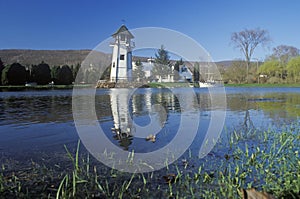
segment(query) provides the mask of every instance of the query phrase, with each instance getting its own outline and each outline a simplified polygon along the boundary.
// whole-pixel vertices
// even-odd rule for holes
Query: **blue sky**
[[[130,29],[145,27],[160,27],[172,29],[188,35],[202,45],[210,54],[215,61],[227,60],[243,58],[242,54],[230,45],[231,34],[245,29],[259,28],[268,30],[272,40],[268,49],[257,48],[253,57],[263,60],[270,53],[272,48],[283,44],[300,48],[300,0],[253,0],[249,1],[239,0],[194,0],[189,1],[165,0],[140,1],[134,0],[92,0],[88,1],[66,0],[0,0],[0,49],[92,49],[117,30],[124,19],[126,26]]]

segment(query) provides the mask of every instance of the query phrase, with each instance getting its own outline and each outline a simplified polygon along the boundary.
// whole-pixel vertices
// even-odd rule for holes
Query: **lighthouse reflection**
[[[113,129],[111,130],[115,133],[114,138],[118,140],[119,140],[119,144],[124,150],[128,150],[128,146],[132,143],[132,137],[134,128],[133,127],[133,123],[132,118],[130,115],[132,109],[131,108],[131,103],[129,100],[129,90],[127,89],[112,89],[110,95],[111,107],[114,125]]]
[[[180,105],[175,95],[170,91],[164,91],[149,89],[136,90],[130,89],[111,89],[110,94],[110,99],[113,122],[112,131],[114,139],[118,140],[118,145],[127,151],[130,147],[136,149],[143,147],[148,144],[146,137],[150,135],[158,135],[162,132],[167,132],[162,130],[168,122],[168,116],[170,112],[180,113]]]

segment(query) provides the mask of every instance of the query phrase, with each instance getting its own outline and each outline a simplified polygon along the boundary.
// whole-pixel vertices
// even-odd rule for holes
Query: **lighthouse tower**
[[[134,47],[134,43],[130,41],[135,37],[128,31],[127,26],[123,25],[111,36],[113,37],[115,41],[109,46],[113,47],[112,60],[110,79],[111,82],[126,82],[131,81],[132,59],[132,50]]]

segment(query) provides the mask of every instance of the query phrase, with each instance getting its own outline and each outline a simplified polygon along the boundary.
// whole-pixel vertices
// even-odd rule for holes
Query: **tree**
[[[73,80],[73,75],[71,70],[69,66],[67,65],[65,65],[61,67],[58,71],[57,76],[57,81],[58,79],[57,83],[63,85],[67,85],[72,84]]]
[[[163,45],[162,45],[160,49],[158,49],[157,53],[155,55],[156,59],[155,57],[155,63],[158,64],[165,65],[169,66],[170,62],[170,57],[168,53],[165,49]]]
[[[195,82],[199,82],[200,80],[200,67],[198,62],[197,61],[194,65],[193,75],[194,81]]]
[[[90,72],[87,68],[84,72],[84,76],[83,80],[86,84],[87,82],[88,84],[89,78],[88,79]]]
[[[248,74],[250,63],[250,61],[255,49],[258,45],[262,45],[263,46],[267,44],[271,39],[270,38],[267,30],[257,28],[255,29],[244,29],[243,31],[237,32],[232,33],[231,38],[232,43],[233,43],[235,48],[239,49],[244,55],[246,60],[247,72],[247,83],[248,81]]]
[[[3,85],[23,85],[25,84],[27,79],[26,78],[26,71],[25,67],[18,63],[13,63],[12,65],[8,66],[7,66],[3,69],[2,74],[1,80]]]
[[[176,61],[175,65],[174,66],[174,73],[175,71],[174,78],[175,80],[179,80],[180,76],[179,78],[179,74],[180,66],[184,64],[183,59],[182,61],[182,57],[180,60]]]
[[[299,49],[296,48],[296,47],[284,45],[280,45],[274,48],[273,47],[273,52],[271,56],[270,55],[270,59],[274,59],[278,60],[283,64],[287,64],[290,59],[295,57],[299,56]]]
[[[109,66],[105,68],[103,73],[102,74],[100,78],[100,80],[104,80],[109,81],[110,77],[111,69],[111,65],[109,65]]]
[[[288,62],[287,67],[287,72],[289,76],[289,78],[293,79],[294,83],[298,82],[300,79],[300,56],[297,57],[292,59]]]
[[[145,80],[145,73],[143,69],[143,65],[140,60],[137,60],[135,64],[136,66],[136,67],[133,71],[132,76],[134,81],[136,81],[140,82],[144,80]]]
[[[90,68],[92,69],[88,69],[87,80],[86,82],[88,83],[92,83],[92,84],[96,83],[99,79],[100,72],[94,68]]]
[[[78,63],[77,63],[72,72],[73,72],[73,78],[74,82],[76,78],[77,78],[77,81],[80,82],[81,82],[83,77],[82,73],[80,74],[78,78],[77,77],[77,75],[80,69],[81,65]]]
[[[184,63],[182,59],[182,57],[180,60],[176,61],[176,62],[174,66],[174,70],[178,72],[179,72],[180,66],[181,65],[185,64]]]
[[[170,69],[170,58],[167,51],[165,49],[163,45],[161,47],[155,55],[155,61],[154,66],[152,70],[152,76],[157,77],[158,77],[160,81],[169,74],[170,74],[171,70]]]
[[[32,66],[31,73],[31,77],[32,81],[36,82],[37,84],[42,85],[48,84],[51,80],[51,71],[49,65],[44,62],[43,62],[38,65],[36,66],[37,65]]]
[[[60,68],[60,66],[53,66],[51,69],[51,80],[55,83],[53,84],[58,84],[58,76]]]
[[[299,56],[299,49],[296,48],[296,47],[284,45],[280,45],[274,48],[273,47],[273,52],[271,56],[267,59],[271,60],[273,59],[279,61],[280,65],[279,67],[281,71],[280,74],[281,80],[286,79],[287,75],[287,63],[293,58]]]
[[[239,83],[239,84],[244,82],[247,76],[246,68],[245,63],[246,62],[240,61],[234,61],[230,67],[226,69],[226,71],[224,73],[224,80],[228,82],[230,82]]]
[[[2,75],[2,70],[4,69],[4,65],[0,57],[0,86],[2,83],[1,79]]]
[[[280,77],[280,71],[281,73],[280,66],[280,62],[277,60],[268,60],[270,61],[266,61],[264,64],[263,63],[260,67],[258,72],[261,74],[266,75],[269,77],[267,78],[274,77]]]

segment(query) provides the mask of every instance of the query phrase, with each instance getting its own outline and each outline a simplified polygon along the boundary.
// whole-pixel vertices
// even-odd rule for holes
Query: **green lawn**
[[[152,88],[166,88],[164,87],[168,88],[183,87],[189,87],[190,85],[190,83],[182,82],[160,82],[162,83],[156,82],[150,82],[152,83],[148,83],[148,86]]]
[[[278,84],[260,84],[255,83],[251,84],[224,84],[224,86],[229,87],[300,87],[300,86],[299,82],[298,84],[282,84],[284,83]]]
[[[300,86],[299,82],[298,84],[262,84],[252,83],[254,84],[224,84],[225,87],[300,87]],[[148,84],[151,88],[155,88],[172,87],[170,88],[179,87],[188,87],[193,84],[182,82],[183,83],[175,82],[165,82],[163,83],[153,82]]]

